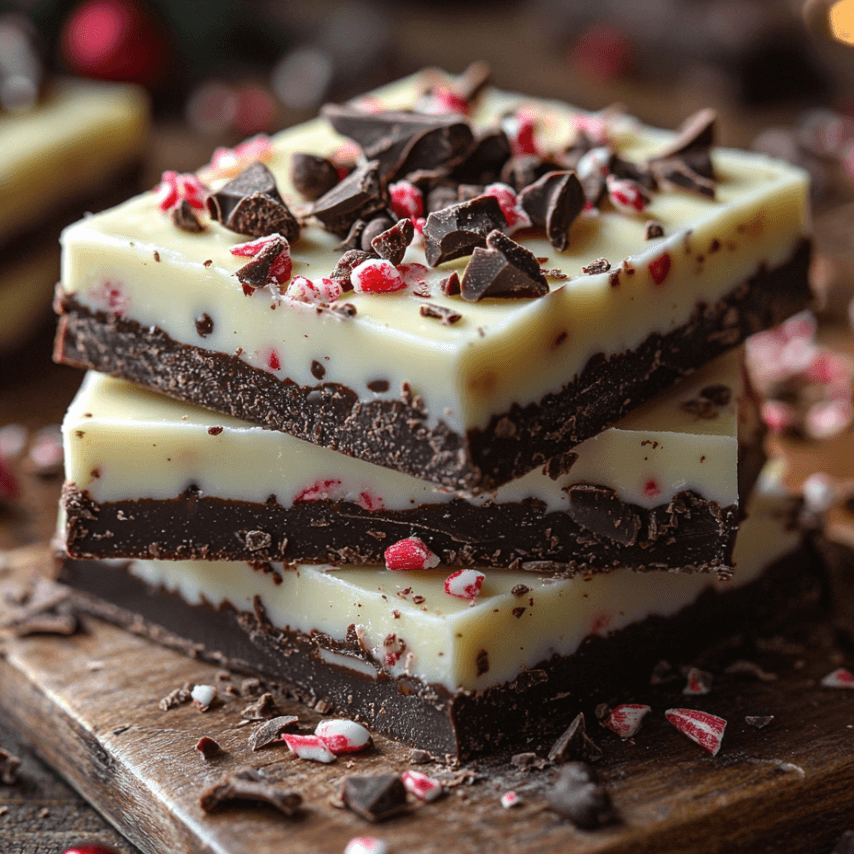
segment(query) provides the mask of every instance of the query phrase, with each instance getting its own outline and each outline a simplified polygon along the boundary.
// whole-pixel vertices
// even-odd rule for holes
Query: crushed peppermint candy
[[[639,704],[622,704],[612,709],[602,724],[614,732],[621,738],[626,739],[633,737],[640,730],[644,717],[651,712],[651,706]]]
[[[483,195],[491,196],[497,199],[502,212],[507,222],[506,228],[502,229],[505,234],[509,235],[520,229],[532,227],[532,221],[524,209],[514,189],[507,184],[499,182],[487,185],[483,191]]]
[[[522,806],[523,802],[519,795],[514,791],[508,791],[501,795],[500,800],[501,806],[506,809]]]
[[[321,739],[331,752],[337,755],[356,752],[360,751],[367,747],[371,740],[370,732],[362,725],[351,720],[343,719],[328,719],[320,722],[315,730],[315,735]]]
[[[847,669],[841,667],[831,672],[821,680],[821,685],[825,687],[834,688],[845,688],[850,689],[854,688],[854,675]]]
[[[318,280],[312,280],[302,276],[296,276],[289,283],[285,293],[286,298],[299,302],[314,304],[331,303],[338,299],[343,293],[343,288],[339,280],[327,278],[322,278]]]
[[[373,837],[360,836],[350,839],[344,850],[344,854],[388,854],[389,850],[387,843],[377,838]]]
[[[292,270],[292,262],[289,243],[283,236],[277,233],[269,235],[260,237],[254,240],[232,246],[229,251],[232,255],[246,257],[254,257],[271,244],[275,243],[282,248],[269,268],[269,277],[282,285],[290,279]]]
[[[536,155],[540,154],[536,139],[536,124],[533,110],[524,108],[502,119],[501,127],[507,136],[514,155]]]
[[[282,733],[282,739],[293,753],[299,758],[328,764],[336,760],[336,756],[329,748],[323,739],[316,735],[305,735]]]
[[[695,667],[691,667],[687,674],[685,686],[682,693],[686,695],[705,695],[710,693],[713,679],[712,674]]]
[[[579,180],[583,181],[597,175],[603,178],[607,177],[610,173],[610,169],[612,157],[611,151],[605,147],[597,147],[591,149],[581,156],[576,166],[576,170]]]
[[[418,570],[434,568],[440,563],[440,558],[419,538],[414,536],[397,542],[385,550],[384,558],[387,569],[401,571]]]
[[[638,183],[628,179],[621,179],[609,173],[605,179],[610,201],[616,209],[622,212],[631,214],[642,213],[650,203],[650,197]]]
[[[161,181],[155,189],[156,200],[160,210],[167,211],[180,204],[181,201],[187,201],[190,206],[196,210],[204,210],[208,189],[194,173],[183,173],[167,170],[162,173]]]
[[[407,181],[403,180],[389,185],[388,190],[391,202],[391,208],[395,215],[400,219],[408,218],[414,220],[424,216],[424,199],[421,190],[415,185]]]
[[[412,770],[406,770],[401,775],[401,779],[406,790],[422,801],[431,802],[435,800],[444,793],[444,787],[440,781],[436,780],[421,772]]]
[[[724,719],[706,712],[688,709],[670,709],[665,712],[666,719],[677,728],[683,734],[715,756],[719,751],[727,721]]]
[[[406,288],[406,282],[398,270],[390,261],[383,259],[368,259],[357,266],[350,274],[350,280],[355,291],[365,293],[390,293]]]
[[[450,595],[468,600],[473,604],[478,597],[485,577],[484,573],[471,569],[460,569],[446,578],[444,585],[445,592]]]
[[[204,712],[208,711],[215,700],[217,696],[217,690],[214,686],[201,684],[194,686],[191,692],[191,697],[195,706],[200,712]]]

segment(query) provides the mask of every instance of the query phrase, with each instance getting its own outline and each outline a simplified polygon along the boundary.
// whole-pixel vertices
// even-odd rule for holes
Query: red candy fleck
[[[445,592],[450,595],[468,600],[473,604],[478,597],[485,577],[484,573],[471,569],[461,569],[446,578],[444,585]]]
[[[194,173],[179,173],[170,170],[162,172],[161,181],[155,189],[158,206],[162,211],[168,211],[183,200],[187,200],[191,207],[197,210],[203,210],[205,206],[205,200],[208,194],[208,189]]]
[[[289,245],[286,239],[277,233],[267,236],[263,236],[254,240],[232,246],[229,251],[232,255],[244,257],[255,257],[260,252],[273,240],[284,240],[284,247],[270,267],[270,278],[279,284],[283,284],[290,279],[292,271],[292,262]]]
[[[387,667],[394,667],[403,655],[406,650],[406,644],[404,640],[398,637],[393,633],[386,636],[383,641],[382,648],[382,657]]]
[[[628,179],[620,179],[610,173],[606,178],[606,182],[609,198],[614,207],[623,212],[633,214],[643,212],[649,203],[650,199],[641,186],[635,182]]]
[[[622,704],[613,709],[604,721],[604,725],[617,734],[620,738],[625,739],[633,737],[640,729],[644,718],[651,710],[651,706],[639,704]]]
[[[682,733],[705,749],[713,755],[718,755],[727,721],[709,713],[688,709],[670,709],[665,712],[665,717]]]
[[[503,230],[509,235],[515,231],[532,225],[531,220],[520,203],[516,194],[512,187],[503,183],[493,183],[484,188],[483,195],[491,196],[496,198],[507,223],[507,228]]]
[[[323,741],[331,752],[337,755],[361,751],[370,743],[371,737],[369,731],[363,726],[351,720],[341,719],[328,719],[320,722],[315,729],[315,735]]]
[[[309,486],[304,489],[294,497],[293,503],[305,503],[332,498],[335,494],[342,486],[342,482],[337,479],[327,479],[318,481]]]
[[[418,799],[429,802],[434,800],[440,796],[444,791],[443,785],[438,781],[421,772],[410,770],[406,770],[401,775],[401,779],[407,791],[414,795]]]
[[[275,348],[270,348],[266,357],[266,362],[270,370],[277,371],[281,369],[281,363],[279,355]]]
[[[84,844],[82,845],[78,845],[64,851],[63,854],[120,854],[115,848],[98,844]]]
[[[288,746],[290,750],[300,758],[325,763],[332,763],[336,757],[329,749],[323,740],[316,735],[303,735],[284,733],[281,738]]]
[[[297,276],[290,282],[284,296],[293,301],[314,304],[328,304],[333,302],[343,294],[343,289],[339,281],[323,277],[319,280],[311,280],[303,276]]]
[[[365,837],[361,836],[350,839],[344,849],[344,854],[389,854],[388,846],[384,841],[374,837]]]
[[[590,632],[592,634],[601,634],[608,628],[611,623],[612,618],[609,613],[603,613],[596,616],[591,623]]]
[[[426,285],[427,281],[428,269],[425,265],[416,263],[398,265],[397,269],[404,281],[407,287],[414,289]]]
[[[845,688],[850,689],[854,688],[854,676],[850,671],[845,668],[838,668],[830,673],[821,680],[821,685],[825,687],[836,688]]]
[[[657,483],[654,479],[650,479],[644,484],[643,493],[646,498],[656,498],[662,493]]]
[[[501,806],[506,809],[509,809],[514,807],[518,807],[522,805],[522,801],[519,795],[514,791],[508,791],[501,795],[500,800]]]
[[[128,300],[121,286],[105,279],[91,288],[88,295],[96,308],[106,311],[118,317],[122,316],[128,309]]]
[[[369,259],[357,266],[350,275],[350,279],[355,291],[365,293],[390,293],[406,288],[406,284],[403,278],[394,265],[386,259]]]
[[[18,482],[9,465],[8,461],[0,454],[0,502],[5,501],[14,501],[18,496],[20,491]]]
[[[657,285],[661,285],[667,277],[671,268],[671,258],[669,254],[665,252],[660,256],[649,263],[648,268],[653,282]]]
[[[384,557],[387,569],[399,571],[420,570],[433,568],[439,564],[440,558],[434,553],[429,548],[420,538],[414,536],[397,542],[385,550]]]
[[[370,491],[364,490],[358,494],[360,495],[357,501],[359,506],[368,511],[380,510],[384,508],[384,501],[382,497],[373,495]]]
[[[418,187],[407,181],[403,180],[389,185],[388,189],[391,200],[391,209],[399,219],[409,218],[414,220],[423,216],[424,212],[424,203],[423,196]]]

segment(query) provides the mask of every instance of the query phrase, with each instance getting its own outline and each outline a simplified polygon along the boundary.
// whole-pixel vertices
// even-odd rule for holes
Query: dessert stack
[[[585,112],[494,90],[476,65],[458,79],[424,72],[278,135],[219,150],[198,174],[165,173],[158,188],[65,231],[56,359],[91,369],[64,422],[67,474],[62,503],[65,579],[93,612],[182,648],[277,681],[297,696],[441,756],[463,757],[566,723],[595,697],[611,695],[676,647],[683,653],[797,598],[809,573],[798,534],[785,528],[781,498],[767,484],[752,491],[762,465],[762,429],[741,368],[740,342],[807,305],[806,177],[798,168],[755,154],[713,148],[714,114],[704,110],[674,134],[646,128],[620,111]]]

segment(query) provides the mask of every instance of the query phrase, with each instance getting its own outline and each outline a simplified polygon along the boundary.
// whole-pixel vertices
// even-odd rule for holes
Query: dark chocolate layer
[[[55,360],[109,373],[190,402],[449,487],[473,491],[491,489],[520,476],[602,430],[679,379],[761,329],[766,329],[805,307],[810,299],[807,273],[810,257],[810,242],[802,238],[789,262],[769,270],[765,265],[715,305],[698,304],[687,323],[666,334],[652,333],[638,348],[608,357],[598,354],[562,390],[524,407],[513,404],[509,411],[493,416],[487,428],[470,430],[465,437],[453,432],[442,421],[430,429],[421,399],[406,392],[397,400],[360,401],[356,391],[332,382],[303,387],[246,364],[236,357],[176,342],[160,329],[85,308],[60,289],[56,305],[61,314],[55,349]]]
[[[385,548],[411,535],[421,536],[446,565],[511,567],[567,575],[629,567],[646,570],[714,571],[729,575],[737,529],[738,507],[723,508],[688,491],[677,494],[670,502],[650,510],[620,501],[610,489],[586,486],[570,488],[572,506],[568,512],[546,512],[545,504],[536,500],[478,506],[461,499],[402,510],[365,510],[354,502],[319,500],[284,507],[272,500],[263,504],[201,496],[193,489],[174,499],[140,499],[98,504],[71,485],[62,492],[66,518],[66,549],[75,558],[126,558],[288,561],[296,563],[382,563]]]
[[[88,561],[66,561],[62,578],[79,592],[81,606],[99,616],[185,652],[239,670],[249,670],[280,683],[285,690],[310,705],[326,699],[337,712],[365,721],[370,728],[441,756],[468,757],[564,728],[580,709],[646,683],[653,667],[662,657],[674,662],[688,662],[700,649],[735,633],[759,629],[826,606],[825,569],[814,546],[807,544],[772,564],[759,579],[741,588],[721,593],[710,589],[672,618],[651,617],[605,637],[590,636],[573,656],[555,656],[522,673],[516,680],[481,691],[450,692],[444,687],[405,677],[394,679],[381,672],[376,680],[352,669],[326,663],[319,654],[324,649],[355,655],[357,644],[318,633],[281,632],[270,625],[257,598],[254,613],[238,612],[228,605],[216,609],[208,605],[188,606],[178,595],[149,587],[123,569]]]

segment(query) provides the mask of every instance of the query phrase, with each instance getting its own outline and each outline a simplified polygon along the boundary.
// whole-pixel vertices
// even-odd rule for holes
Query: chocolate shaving
[[[650,160],[655,161],[678,157],[697,151],[708,151],[714,143],[715,130],[717,115],[713,109],[705,108],[692,115],[683,122],[677,130],[677,137]]]
[[[206,230],[206,226],[202,223],[194,209],[186,199],[181,199],[178,203],[172,206],[169,210],[169,216],[171,221],[177,228],[190,233],[199,233]]]
[[[207,760],[224,754],[224,751],[217,741],[207,736],[203,736],[195,746],[195,749],[201,753],[203,757]]]
[[[458,322],[462,317],[462,315],[447,307],[428,303],[420,305],[420,316],[440,319],[443,325],[450,326]]]
[[[345,290],[352,290],[352,284],[350,278],[352,271],[363,262],[373,257],[370,253],[355,249],[346,252],[339,258],[337,264],[330,274],[330,278],[336,279],[341,283]]]
[[[409,218],[400,220],[395,224],[378,234],[370,240],[370,245],[380,258],[388,260],[395,265],[400,264],[403,260],[407,248],[414,238],[414,226]],[[365,232],[366,236],[369,232],[369,228]]]
[[[167,711],[191,701],[191,695],[189,683],[185,683],[183,686],[172,691],[159,701],[159,708],[163,711]]]
[[[715,181],[705,177],[695,170],[688,161],[672,159],[673,160],[658,161],[651,163],[651,168],[662,188],[685,190],[699,196],[712,199],[715,197],[716,187]]]
[[[260,802],[269,804],[288,816],[295,815],[303,801],[301,795],[276,786],[265,779],[254,768],[244,768],[229,774],[200,797],[200,806],[206,812],[210,812],[224,805],[239,802]]]
[[[620,500],[615,491],[607,487],[582,483],[572,485],[564,489],[569,498],[569,506],[566,512],[571,519],[596,536],[627,546],[635,544],[642,526],[641,517],[630,506]]]
[[[263,163],[256,161],[248,166],[219,190],[208,196],[207,204],[210,215],[229,229],[238,233],[255,237],[268,236],[275,233],[281,234],[289,242],[297,241],[300,233],[299,224],[279,194],[273,174]]]
[[[296,190],[306,199],[310,201],[315,201],[335,186],[339,180],[338,170],[330,160],[304,152],[294,152],[291,157],[291,180]]]
[[[429,265],[434,267],[446,261],[472,254],[475,248],[486,246],[487,235],[494,230],[506,228],[507,223],[497,199],[491,196],[480,196],[469,201],[462,202],[429,215],[423,229],[426,259]]]
[[[240,716],[244,719],[252,721],[264,720],[272,717],[275,712],[275,704],[271,693],[264,693],[253,703],[243,709]]]
[[[548,173],[562,169],[560,165],[534,154],[520,154],[512,157],[506,161],[501,171],[500,178],[501,182],[511,185],[518,193]]]
[[[611,263],[604,258],[598,258],[590,264],[582,268],[582,272],[588,275],[592,275],[606,272],[611,269]]]
[[[351,810],[369,821],[376,822],[398,815],[406,810],[406,790],[398,774],[384,774],[371,777],[346,777],[342,782],[340,797],[343,803]]]
[[[13,785],[17,782],[18,776],[18,770],[21,763],[20,759],[4,749],[0,749],[0,782],[4,785]]]
[[[453,171],[452,178],[462,183],[477,184],[483,185],[494,183],[500,179],[504,166],[512,154],[510,143],[506,134],[502,129],[498,128],[486,132],[476,138],[472,148],[463,161]]]
[[[487,249],[476,248],[466,269],[461,284],[462,299],[472,302],[488,297],[519,298],[539,298],[549,293],[549,287],[534,254],[511,239],[498,230],[494,230],[486,237]]]
[[[571,225],[582,211],[586,200],[584,192],[577,176],[574,172],[565,171],[561,172],[550,172],[522,190],[519,195],[519,201],[534,225],[545,230],[551,245],[558,251],[563,251],[569,246],[569,230]]]
[[[692,414],[701,419],[710,420],[718,417],[720,407],[727,405],[731,399],[731,389],[723,384],[713,384],[703,388],[696,399],[680,402],[680,408],[684,411]]]
[[[567,729],[554,744],[548,754],[549,761],[559,763],[575,760],[580,760],[588,762],[596,762],[602,757],[602,750],[586,735],[586,724],[583,712],[580,712],[575,718]]]
[[[653,239],[664,236],[664,229],[662,224],[656,220],[648,220],[645,224],[645,232],[644,239],[647,240]]]
[[[354,171],[313,203],[310,213],[317,218],[326,230],[342,238],[347,236],[354,222],[360,218],[367,220],[375,213],[383,209],[386,204],[382,194],[378,161],[372,160]]]
[[[291,727],[298,722],[298,717],[289,715],[285,715],[273,718],[254,730],[249,740],[248,745],[252,752],[276,743],[281,743],[281,736],[283,732]]]
[[[261,288],[275,281],[271,275],[272,266],[287,247],[285,240],[279,236],[269,241],[254,258],[234,273],[242,285],[255,289]]]
[[[762,729],[770,724],[774,719],[774,715],[769,715],[765,716],[745,716],[745,723],[758,729]]]
[[[441,293],[447,296],[459,295],[461,291],[459,277],[456,271],[455,271],[445,277],[438,282],[438,287]]]
[[[560,816],[568,819],[579,828],[590,830],[616,823],[617,819],[609,794],[601,783],[595,770],[582,762],[572,762],[564,766],[556,775],[548,795],[549,808]]]

